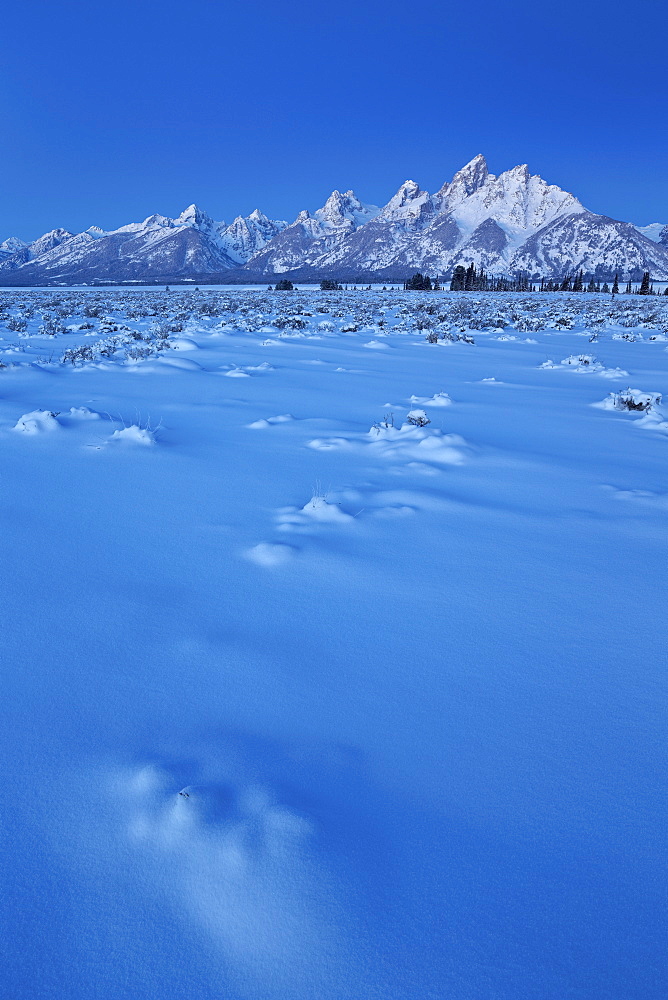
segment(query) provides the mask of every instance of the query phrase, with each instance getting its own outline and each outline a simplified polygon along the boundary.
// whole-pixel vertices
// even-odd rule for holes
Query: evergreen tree
[[[587,287],[587,291],[593,294],[596,290],[596,284],[595,284],[593,276],[592,276]]]
[[[607,282],[603,284],[602,292],[607,294],[610,290],[608,285]]]
[[[427,275],[423,275],[417,271],[411,278],[406,281],[404,286],[406,290],[432,290],[432,284],[430,279]]]
[[[612,289],[612,295],[619,294],[619,290],[618,275],[616,272]]]
[[[629,277],[625,290],[625,294],[632,294],[632,283],[630,278]]]
[[[561,291],[571,291],[571,285],[570,278],[568,274],[566,274],[563,279],[561,285],[559,289]]]
[[[450,287],[450,291],[462,291],[465,289],[466,271],[462,265],[457,265],[454,270],[451,280]]]
[[[473,290],[475,285],[476,273],[475,268],[473,263],[471,263],[466,271],[465,284],[465,290],[468,291]]]
[[[649,271],[645,271],[643,274],[642,280],[639,292],[640,295],[650,295],[650,275]]]
[[[279,291],[283,291],[294,290],[294,285],[290,280],[286,279],[282,279],[277,282],[275,286],[275,290]]]

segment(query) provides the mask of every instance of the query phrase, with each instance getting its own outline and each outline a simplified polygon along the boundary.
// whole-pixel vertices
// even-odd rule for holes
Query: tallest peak
[[[467,193],[471,193],[484,183],[488,175],[487,163],[485,158],[482,154],[478,154],[456,173],[452,182],[454,185],[458,181],[465,184],[467,189]]]
[[[451,182],[444,184],[438,194],[443,198],[458,201],[471,195],[485,184],[490,176],[485,158],[482,154],[478,154],[455,174]]]

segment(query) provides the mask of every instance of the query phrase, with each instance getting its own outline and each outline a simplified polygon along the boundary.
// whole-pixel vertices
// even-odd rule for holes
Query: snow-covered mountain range
[[[250,282],[286,276],[308,281],[330,276],[343,280],[399,280],[419,269],[433,275],[448,275],[457,264],[473,264],[497,275],[524,271],[535,277],[555,278],[582,268],[586,275],[602,279],[636,277],[646,269],[657,279],[668,279],[668,225],[656,223],[642,228],[590,212],[573,195],[531,173],[524,164],[496,176],[489,173],[484,156],[478,155],[432,195],[407,179],[383,208],[364,204],[351,192],[334,191],[319,211],[301,211],[293,223],[270,219],[257,210],[230,223],[216,222],[194,204],[173,219],[158,214],[109,232],[94,226],[78,235],[59,228],[28,244],[11,236],[0,244],[0,285],[68,284],[119,281],[151,281],[182,280]]]

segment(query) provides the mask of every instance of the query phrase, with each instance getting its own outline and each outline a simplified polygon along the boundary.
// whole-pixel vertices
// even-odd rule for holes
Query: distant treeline
[[[583,270],[579,270],[573,274],[565,274],[561,280],[541,278],[538,283],[527,274],[519,273],[512,278],[487,275],[483,268],[478,270],[472,262],[467,268],[459,264],[453,272],[449,287],[451,291],[577,292],[599,293],[616,295],[620,293],[619,275],[615,274],[612,286],[606,282],[596,281],[592,276],[587,283]],[[442,286],[438,278],[432,278],[417,271],[413,276],[404,282],[404,290],[441,290]],[[639,284],[635,286],[630,278],[623,289],[625,294],[655,295],[660,293],[654,289],[649,271],[645,271]],[[668,295],[668,286],[662,294]]]

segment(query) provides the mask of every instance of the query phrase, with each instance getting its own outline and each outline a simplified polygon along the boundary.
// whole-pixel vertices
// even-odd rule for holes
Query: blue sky
[[[353,188],[362,200],[383,204],[407,176],[433,191],[479,151],[495,174],[523,161],[547,180],[574,192],[589,209],[639,223],[668,220],[668,131],[665,126],[666,75],[664,45],[668,20],[664,3],[649,0],[630,10],[618,2],[474,3],[320,2],[250,3],[117,0],[111,5],[65,0],[56,4],[39,0],[4,11],[0,67],[0,110],[5,146],[0,169],[0,239],[12,234],[30,239],[59,224],[77,232],[93,223],[109,229],[155,212],[174,216],[193,200],[219,220],[260,208],[272,217],[292,219],[301,208],[318,209],[332,188]]]

